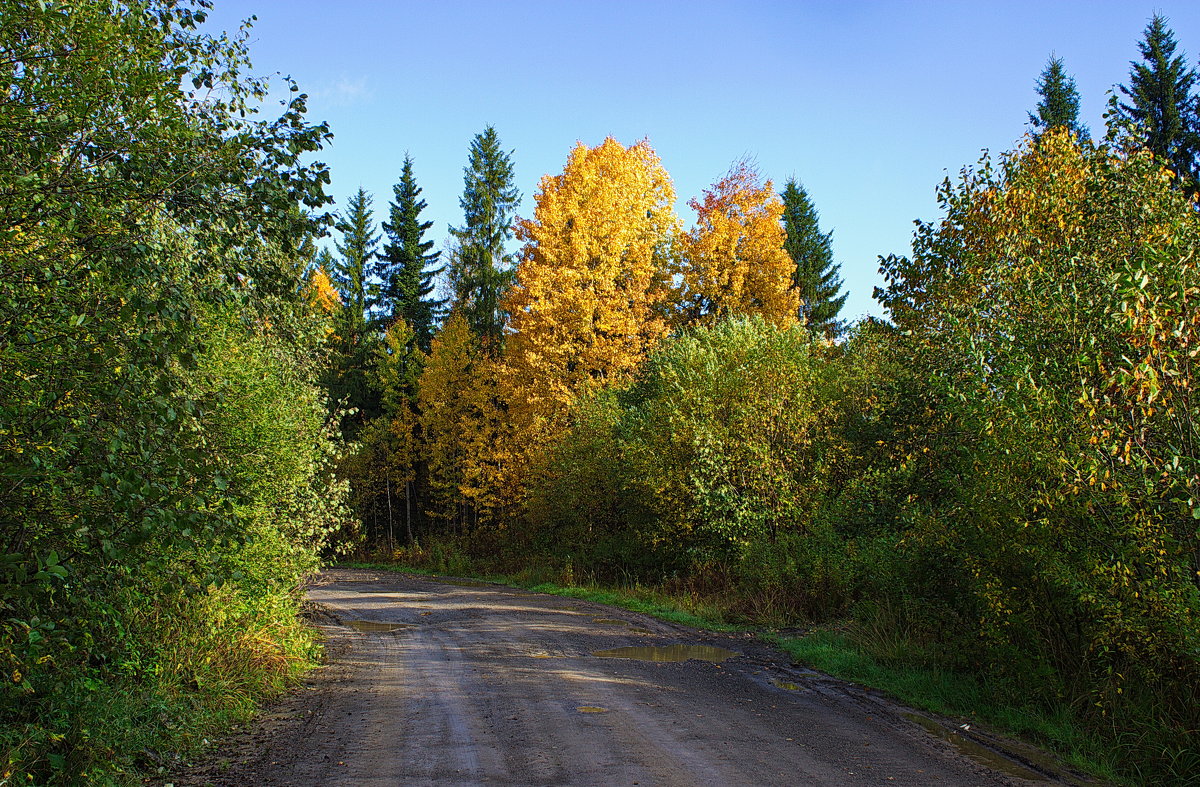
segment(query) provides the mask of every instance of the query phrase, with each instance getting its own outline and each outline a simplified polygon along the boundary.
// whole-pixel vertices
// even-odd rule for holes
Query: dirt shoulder
[[[998,740],[963,733],[870,692],[790,664],[787,657],[749,636],[700,632],[613,607],[497,586],[383,572],[336,569],[325,572],[308,594],[325,616],[318,621],[327,638],[328,665],[313,672],[301,688],[265,709],[258,720],[220,743],[208,757],[168,780],[175,785],[612,784],[780,784],[1005,785],[1064,781]],[[686,661],[649,660],[689,656]]]

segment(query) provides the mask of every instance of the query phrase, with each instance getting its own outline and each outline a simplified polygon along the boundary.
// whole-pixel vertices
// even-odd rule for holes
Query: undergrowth
[[[228,588],[174,598],[128,597],[92,609],[95,637],[106,650],[123,654],[119,660],[90,658],[83,647],[58,654],[53,688],[35,680],[20,717],[10,717],[0,735],[0,784],[69,784],[122,785],[142,783],[146,775],[171,771],[208,745],[208,737],[250,718],[262,701],[290,687],[321,655],[313,630],[298,619],[298,594],[291,592],[250,592]]]

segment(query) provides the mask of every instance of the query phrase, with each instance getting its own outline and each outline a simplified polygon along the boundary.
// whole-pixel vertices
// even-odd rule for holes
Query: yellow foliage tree
[[[328,274],[321,265],[312,269],[308,278],[307,293],[310,302],[321,314],[334,315],[341,307],[341,299]]]
[[[697,226],[681,238],[681,247],[674,271],[679,283],[677,295],[679,325],[709,324],[729,314],[758,315],[781,328],[795,323],[799,304],[793,281],[795,265],[783,247],[787,235],[781,223],[783,204],[769,180],[763,183],[754,169],[743,162],[734,166],[729,173],[705,193],[703,201],[691,200],[688,204],[697,211]]]
[[[646,140],[626,147],[610,137],[594,149],[580,143],[570,154],[562,175],[542,177],[533,219],[518,220],[516,234],[524,243],[515,282],[504,303],[512,318],[505,353],[506,376],[515,421],[527,431],[522,441],[542,444],[559,430],[569,404],[584,391],[625,381],[668,329],[661,312],[669,292],[667,258],[680,227],[673,210],[674,192],[669,176]]]
[[[431,518],[460,531],[480,523],[498,521],[497,511],[512,498],[502,493],[510,441],[504,405],[498,394],[499,364],[483,350],[462,313],[455,310],[432,341],[431,352],[419,382],[418,405],[426,458],[428,462],[430,499],[427,512]]]
[[[428,516],[449,525],[461,525],[465,520],[460,492],[466,438],[463,432],[466,403],[462,392],[470,387],[477,356],[476,344],[464,317],[457,311],[452,314],[432,341],[430,354],[419,381],[418,406],[429,474]]]
[[[462,461],[459,494],[465,505],[467,524],[503,527],[519,499],[519,489],[514,485],[513,462],[514,434],[501,381],[505,373],[502,363],[485,350],[480,350],[471,381],[460,393],[463,406],[461,435],[463,440]]]

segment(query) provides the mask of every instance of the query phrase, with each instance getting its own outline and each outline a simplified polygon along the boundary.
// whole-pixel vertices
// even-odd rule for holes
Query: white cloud
[[[319,104],[329,107],[346,107],[369,101],[374,97],[374,91],[369,84],[367,76],[361,76],[354,78],[346,75],[342,75],[332,80],[324,80],[315,84],[307,91],[313,104]]]

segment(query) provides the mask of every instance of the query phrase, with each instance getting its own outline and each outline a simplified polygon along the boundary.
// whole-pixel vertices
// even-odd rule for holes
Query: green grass
[[[798,662],[836,677],[879,690],[912,707],[981,724],[1001,734],[1017,737],[1049,750],[1075,768],[1105,780],[1119,784],[1110,750],[1099,738],[1084,731],[1064,707],[1051,711],[1017,704],[1007,699],[1005,690],[975,676],[931,667],[881,663],[841,633],[820,629],[797,638],[765,633],[762,638],[783,650]]]

